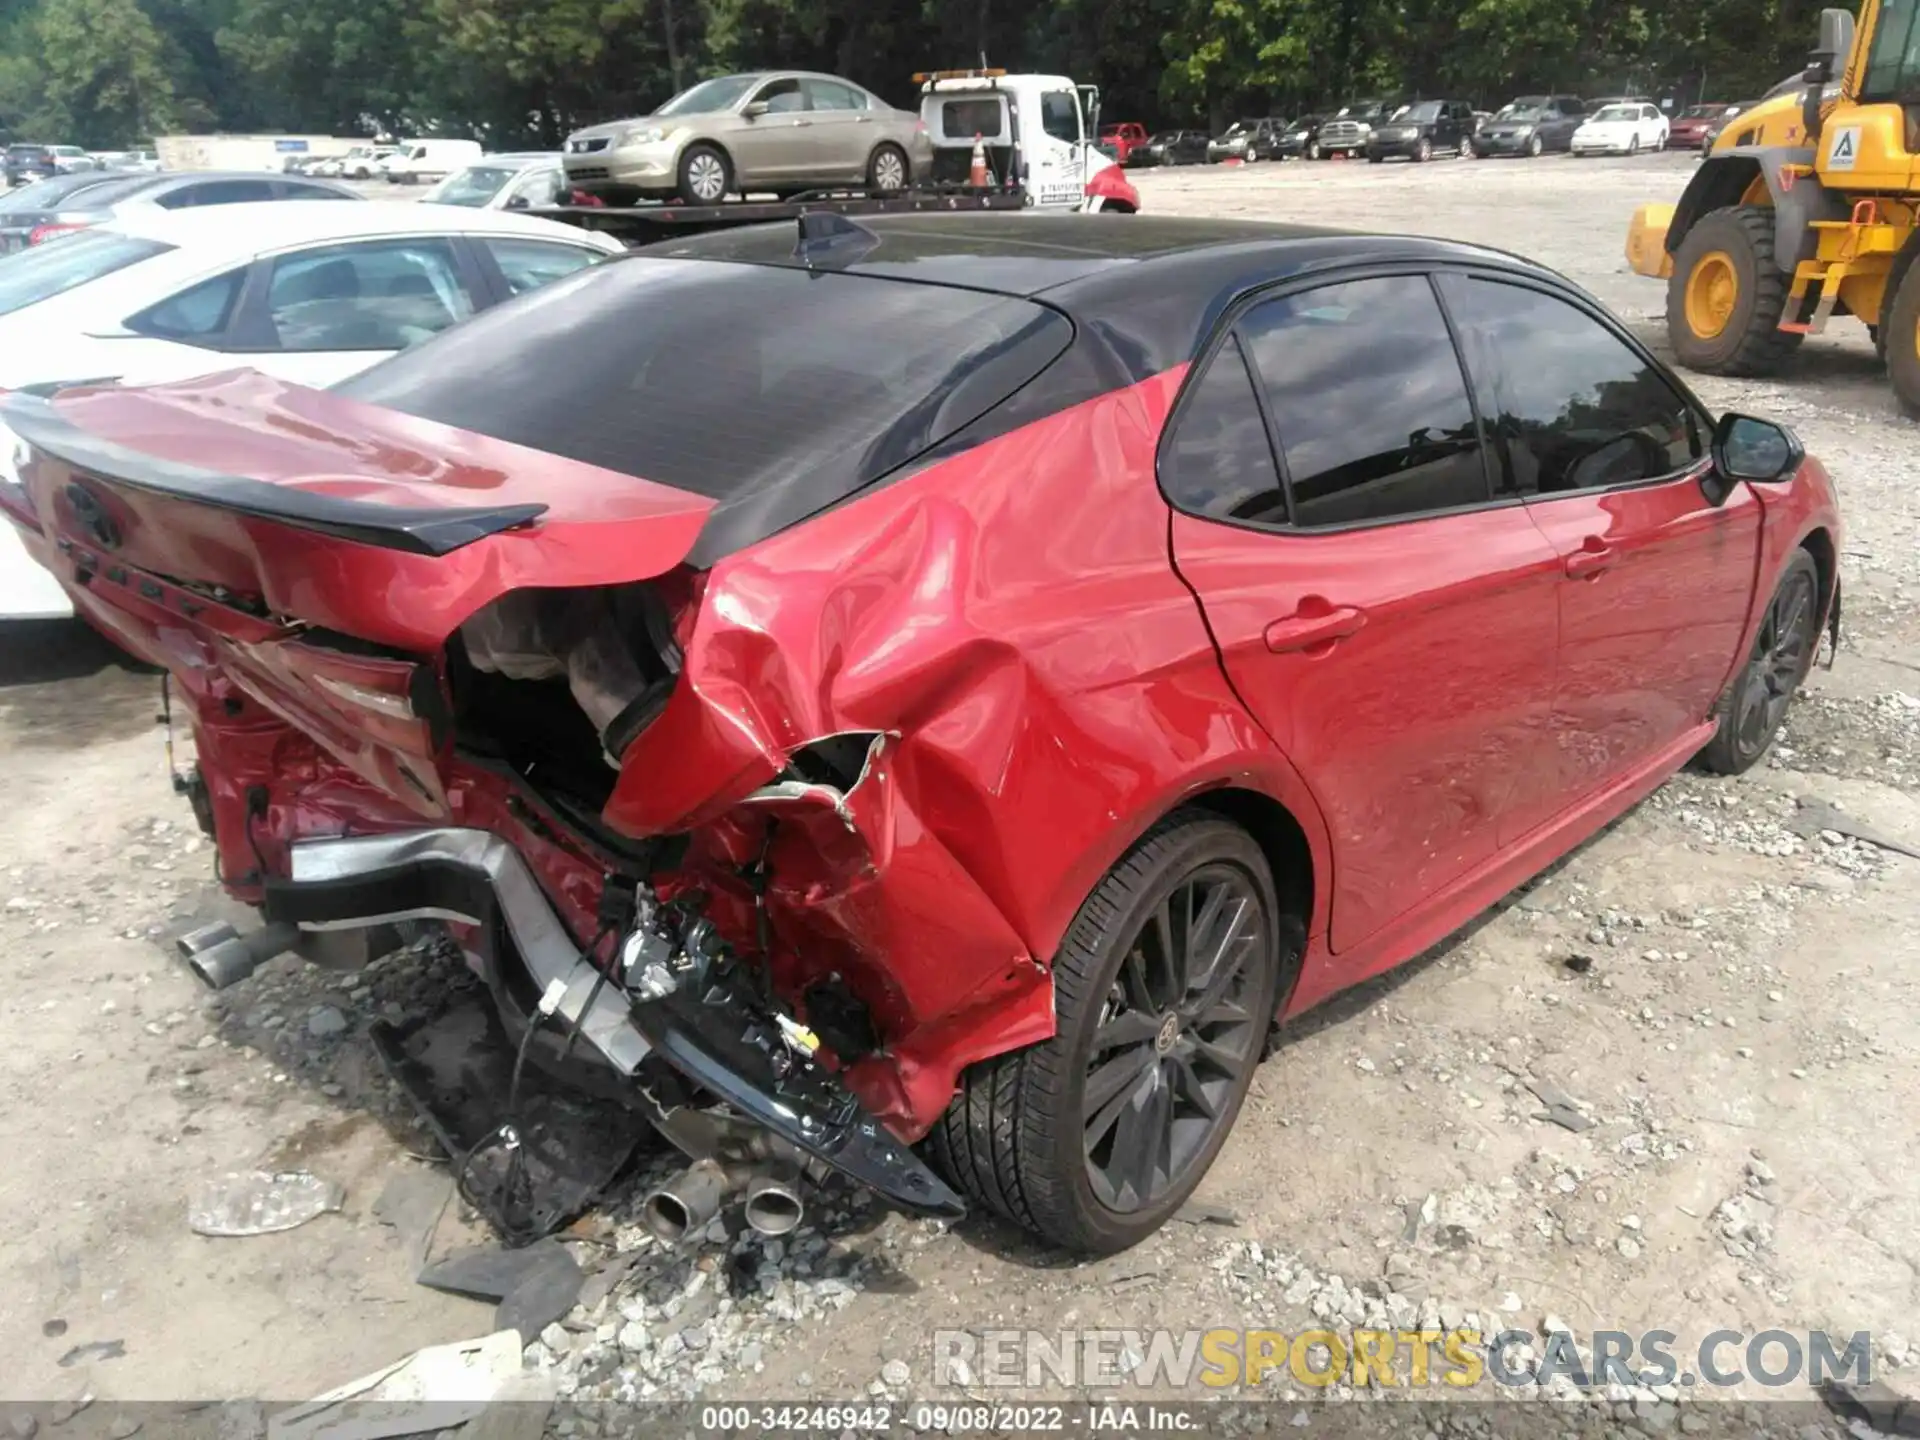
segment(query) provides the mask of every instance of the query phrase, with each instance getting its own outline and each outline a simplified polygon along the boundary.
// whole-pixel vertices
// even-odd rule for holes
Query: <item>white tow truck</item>
[[[1097,149],[1099,94],[1097,86],[1076,84],[1070,77],[978,69],[926,72],[913,77],[921,92],[920,116],[935,149],[934,184],[963,182],[969,178],[976,141],[984,148],[989,171],[996,184],[1021,191],[1026,205],[1041,209],[1137,210],[1138,198],[1117,163]]]

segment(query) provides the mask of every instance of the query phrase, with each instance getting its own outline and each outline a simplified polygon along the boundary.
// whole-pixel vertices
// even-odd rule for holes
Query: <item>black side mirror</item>
[[[508,199],[504,207],[508,210],[526,210],[531,208],[530,199],[524,195],[516,195]]]
[[[1713,435],[1712,456],[1716,470],[1728,480],[1767,483],[1790,479],[1797,471],[1805,455],[1804,447],[1791,430],[1774,422],[1734,413],[1721,415]]]

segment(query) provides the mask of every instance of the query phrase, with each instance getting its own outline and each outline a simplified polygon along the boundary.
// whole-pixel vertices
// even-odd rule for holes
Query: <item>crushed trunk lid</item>
[[[242,689],[417,811],[436,815],[446,807],[438,767],[449,740],[439,708],[441,647],[463,622],[510,590],[631,584],[667,573],[686,558],[713,503],[692,493],[242,370],[157,388],[66,391],[51,399],[13,393],[0,400],[0,421],[29,446],[19,489],[0,496],[0,505],[32,536],[83,612],[144,657],[179,671],[217,665]]]

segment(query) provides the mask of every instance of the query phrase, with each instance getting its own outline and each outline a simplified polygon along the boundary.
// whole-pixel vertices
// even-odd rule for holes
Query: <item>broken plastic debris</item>
[[[342,1209],[345,1191],[339,1184],[322,1180],[307,1171],[287,1172],[234,1172],[206,1184],[195,1195],[189,1204],[189,1225],[198,1234],[217,1237],[251,1236],[293,1229],[326,1212]]]
[[[348,1383],[269,1419],[267,1440],[380,1440],[384,1437],[422,1433],[461,1425],[481,1414],[521,1368],[523,1347],[518,1332],[508,1329],[478,1339],[423,1348],[400,1362]]]
[[[91,1359],[104,1360],[122,1358],[125,1353],[125,1341],[118,1339],[90,1342],[73,1347],[63,1354],[57,1362],[60,1367],[67,1368]]]
[[[1920,859],[1920,849],[1888,835],[1850,816],[1829,803],[1813,797],[1797,797],[1798,810],[1789,827],[1804,838],[1811,838],[1824,830],[1859,840],[1883,850]]]

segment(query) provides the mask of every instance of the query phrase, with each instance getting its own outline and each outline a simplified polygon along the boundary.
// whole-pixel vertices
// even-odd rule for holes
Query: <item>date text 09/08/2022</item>
[[[701,1408],[699,1429],[704,1433],[733,1434],[770,1433],[843,1435],[889,1432],[896,1428],[914,1433],[967,1434],[1047,1433],[1073,1431],[1129,1433],[1147,1432],[1186,1433],[1201,1431],[1204,1422],[1191,1407],[1162,1404],[1023,1404],[919,1402],[905,1407],[882,1404],[713,1405]]]

